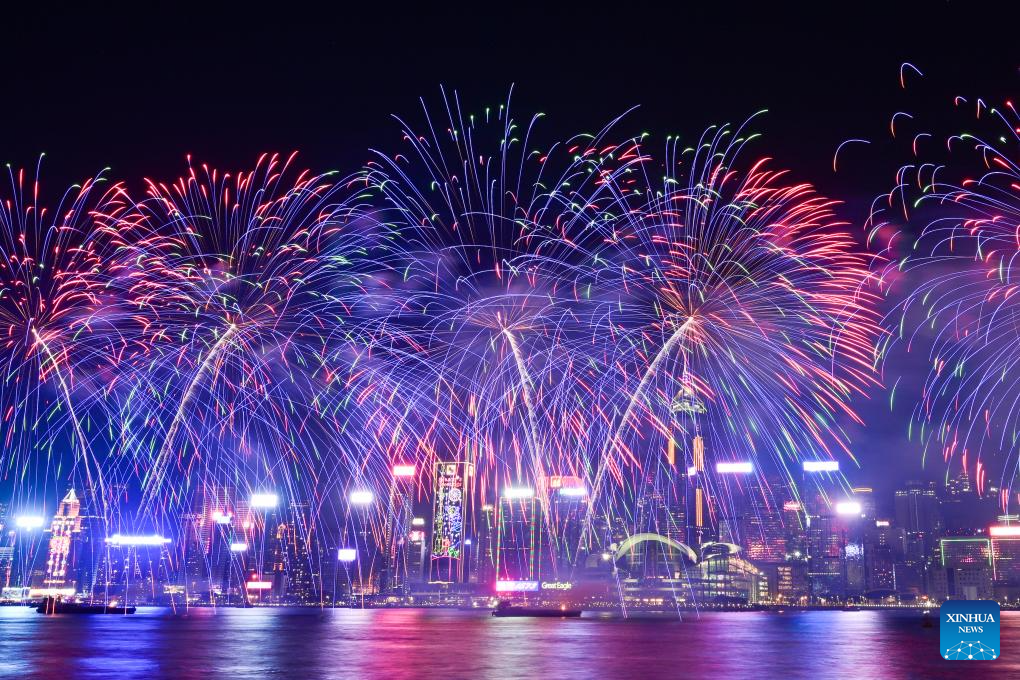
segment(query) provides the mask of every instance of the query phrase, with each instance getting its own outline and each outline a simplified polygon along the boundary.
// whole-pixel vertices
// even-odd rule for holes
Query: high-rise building
[[[412,517],[413,513],[412,494],[414,483],[415,465],[398,465],[393,467],[393,477],[390,485],[389,496],[383,531],[383,564],[380,573],[380,592],[393,595],[406,595],[409,583],[408,561],[411,556],[408,551],[416,549],[411,544],[409,533],[412,529]]]
[[[852,490],[853,501],[859,504],[861,508],[860,514],[862,519],[872,520],[876,517],[877,509],[872,487],[854,487]]]
[[[277,525],[274,536],[273,551],[273,596],[278,601],[299,604],[307,604],[317,601],[317,559],[313,562],[312,557],[314,553],[310,544],[311,538],[307,530],[307,505],[293,502],[290,507],[291,518]]]
[[[947,495],[951,497],[966,495],[972,491],[969,475],[965,469],[960,474],[955,477],[948,479],[946,483],[946,487]]]
[[[776,565],[776,570],[778,577],[776,592],[777,599],[782,602],[795,603],[804,602],[809,597],[810,591],[807,563],[803,561],[792,561]]]
[[[532,489],[528,488],[506,488],[500,498],[497,522],[496,558],[496,581],[535,582],[541,579],[541,563],[539,559],[539,549],[542,544],[540,536],[543,532],[540,504]]]
[[[147,546],[115,544],[107,546],[97,577],[97,583],[90,596],[93,601],[107,601],[114,599],[136,605],[150,605],[159,604],[164,594],[163,587],[170,583],[163,546]]]
[[[803,503],[799,500],[792,499],[784,502],[782,508],[782,515],[785,534],[788,559],[796,559],[807,558],[807,539],[806,535],[807,517]]]
[[[183,553],[184,591],[189,601],[200,603],[210,603],[223,594],[229,577],[231,565],[230,545],[234,524],[241,521],[236,490],[233,486],[222,484],[209,484],[203,486],[192,511],[184,515],[183,538]]]
[[[937,538],[942,531],[943,525],[938,498],[933,484],[923,485],[918,482],[908,482],[906,489],[895,491],[894,504],[896,525],[904,529],[907,535],[907,550],[906,561],[911,562],[925,562],[936,546]]]
[[[407,536],[404,554],[404,568],[403,581],[406,585],[405,591],[410,590],[424,582],[425,576],[424,571],[427,547],[427,536],[424,528],[425,523],[423,518],[413,518],[412,527]],[[415,519],[421,520],[416,524]]]
[[[105,544],[104,540],[108,532],[109,525],[103,516],[102,511],[97,508],[98,499],[90,495],[85,495],[81,509],[81,528],[77,540],[76,574],[75,575],[78,591],[85,597],[91,596],[97,577],[96,569],[100,562],[105,551]]]
[[[475,582],[481,584],[493,584],[496,579],[496,544],[498,529],[496,524],[497,518],[496,507],[492,504],[483,504],[477,526],[476,539],[479,548],[475,551],[476,561],[472,575]]]
[[[687,487],[687,492],[691,499],[689,505],[692,509],[687,518],[689,523],[688,532],[688,539],[685,543],[698,546],[710,539],[708,523],[708,499],[705,484],[705,449],[703,437],[699,434],[692,439],[692,461],[690,483]]]
[[[575,569],[588,555],[588,546],[581,543],[587,539],[583,534],[584,521],[588,513],[588,491],[582,479],[574,476],[553,476],[541,481],[539,492],[546,495],[548,511],[548,519],[541,535],[547,538],[540,547],[543,579],[554,581],[566,581],[571,579]],[[665,508],[659,508],[657,520],[662,519],[666,512]]]
[[[469,462],[437,462],[434,471],[434,497],[430,568],[430,582],[463,582],[466,578],[466,529],[471,517],[471,487],[473,467]]]
[[[14,550],[13,539],[15,534],[12,532],[8,535],[8,526],[9,522],[7,514],[7,504],[0,501],[0,589],[11,587],[14,562]]]
[[[81,503],[73,487],[59,503],[57,511],[52,521],[49,532],[48,556],[41,588],[48,591],[69,591],[74,592],[76,584],[76,561],[82,524]]]
[[[969,536],[965,537],[943,537],[939,542],[941,565],[945,567],[953,567],[977,564],[987,566],[990,570],[992,566],[992,557],[990,539],[986,537]]]
[[[894,570],[895,559],[892,536],[894,531],[889,520],[873,520],[864,532],[864,557],[866,590],[875,594],[884,593],[891,593],[895,591],[895,583]]]
[[[12,586],[11,580],[14,562],[14,545],[0,545],[0,590]]]
[[[186,598],[192,602],[209,602],[211,597],[211,588],[206,545],[204,537],[207,521],[206,517],[201,513],[188,513],[184,515],[183,538],[183,556],[184,590]]]
[[[899,596],[920,596],[926,592],[926,577],[927,571],[925,565],[905,562],[894,562],[894,589]]]
[[[952,598],[973,600],[991,598],[993,593],[993,561],[990,540],[986,537],[946,537],[939,541],[940,565],[930,571],[929,594],[936,599]]]
[[[1020,593],[1020,525],[991,526],[989,530],[993,565],[993,572],[994,584],[997,595],[1014,598]]]
[[[827,513],[808,517],[808,524],[806,532],[806,540],[808,552],[808,569],[813,595],[820,597],[839,598],[844,597],[846,593],[845,555],[843,550],[847,544],[845,523],[838,517],[831,514]]]
[[[784,561],[789,551],[787,520],[784,516],[785,509],[793,500],[789,484],[781,478],[770,478],[766,484],[751,483],[737,523],[737,543],[744,547],[744,557],[756,562],[780,563]],[[800,522],[799,518],[795,518],[790,521],[799,526]]]

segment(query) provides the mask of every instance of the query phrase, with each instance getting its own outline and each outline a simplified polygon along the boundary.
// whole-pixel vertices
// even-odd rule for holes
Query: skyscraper
[[[875,520],[864,530],[864,544],[865,583],[867,591],[878,593],[895,591],[894,564],[894,551],[891,538],[893,531],[891,524],[888,520]]]
[[[67,591],[74,592],[76,581],[75,562],[82,524],[81,505],[76,493],[72,487],[59,504],[57,511],[51,523],[47,562],[41,586],[44,591]]]
[[[393,467],[393,476],[390,486],[389,497],[383,532],[383,563],[380,575],[380,592],[387,594],[400,595],[407,594],[409,550],[413,549],[409,540],[413,515],[412,494],[414,486],[415,465],[398,465]]]
[[[200,513],[187,513],[184,517],[183,557],[184,589],[186,597],[190,602],[204,602],[210,599],[210,584],[206,545],[204,541],[205,526],[207,522],[206,518]]]
[[[989,531],[993,561],[993,571],[994,585],[997,597],[1007,597],[1012,599],[1020,595],[1020,525],[1000,525],[990,527]]]
[[[279,523],[275,531],[273,550],[273,596],[278,601],[305,604],[317,601],[317,559],[314,563],[306,521],[307,505],[292,502],[290,507],[291,515],[288,521]]]
[[[430,582],[461,582],[465,580],[465,537],[466,525],[471,517],[470,498],[470,485],[473,467],[469,462],[437,462],[434,471],[434,494],[432,542],[430,564]]]
[[[535,497],[534,490],[529,488],[513,488],[504,490],[500,498],[497,522],[496,558],[496,581],[529,582],[539,581],[541,577],[538,550],[541,544],[542,520],[539,502]]]
[[[405,593],[424,581],[424,568],[427,543],[424,527],[425,523],[423,518],[416,518],[421,520],[419,525],[412,518],[412,528],[407,535],[403,566],[405,570],[402,579],[405,586]]]
[[[896,525],[905,530],[907,535],[907,550],[906,561],[915,563],[924,562],[936,546],[936,540],[943,527],[938,498],[933,485],[923,485],[919,482],[907,482],[907,489],[895,491],[894,504]]]
[[[475,581],[480,584],[492,584],[496,579],[496,542],[498,532],[496,506],[489,504],[484,504],[481,508],[481,514],[477,526],[476,539],[478,543],[478,547],[475,553],[477,561],[473,576]]]
[[[574,569],[587,554],[586,546],[582,546],[583,524],[588,511],[588,500],[587,489],[582,478],[571,476],[555,476],[543,481],[541,492],[547,494],[549,511],[547,526],[543,528],[543,534],[547,539],[539,549],[542,553],[542,579],[565,581],[572,577]]]
[[[813,595],[821,597],[843,597],[846,592],[844,549],[847,543],[844,523],[829,510],[823,509],[822,514],[809,516],[806,537],[808,556],[808,567]]]
[[[704,486],[705,482],[705,450],[703,437],[699,434],[692,441],[692,475],[690,476],[692,483],[689,487],[693,509],[688,516],[689,526],[687,543],[698,546],[705,542],[707,529],[707,498]]]
[[[747,497],[739,506],[739,513],[735,523],[737,543],[744,547],[744,556],[752,561],[771,563],[783,562],[788,552],[787,530],[784,509],[792,499],[789,484],[782,478],[774,477],[767,480],[766,484],[750,483],[747,492]]]

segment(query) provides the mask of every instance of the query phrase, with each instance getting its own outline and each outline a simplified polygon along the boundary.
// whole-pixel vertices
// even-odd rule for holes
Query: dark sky
[[[512,83],[516,112],[544,111],[553,135],[592,130],[635,104],[641,107],[626,122],[637,130],[694,135],[709,123],[737,121],[764,107],[771,111],[757,127],[767,135],[756,149],[845,203],[845,217],[860,226],[872,196],[887,189],[900,158],[884,146],[890,114],[903,107],[945,111],[953,94],[966,94],[998,102],[1017,87],[1017,11],[973,2],[880,3],[814,3],[785,10],[743,8],[699,2],[693,10],[680,3],[619,3],[619,10],[602,10],[597,2],[570,8],[529,8],[513,3],[480,3],[460,9],[444,4],[412,11],[387,2],[333,3],[330,12],[288,2],[262,10],[258,3],[238,3],[215,10],[211,2],[189,9],[174,5],[107,12],[88,2],[71,9],[5,9],[0,24],[3,93],[0,108],[0,161],[27,167],[46,151],[45,181],[59,185],[111,166],[115,178],[177,177],[187,152],[225,169],[248,166],[260,152],[299,150],[305,165],[316,170],[355,170],[371,147],[391,148],[399,144],[399,129],[389,114],[416,115],[420,96],[437,100],[440,84],[459,91],[462,101],[475,108],[503,101]],[[905,443],[905,414],[889,414],[887,395],[878,390],[871,402],[858,405],[869,422],[868,432],[857,432],[857,448],[865,464],[894,468],[892,474],[851,476],[880,486],[892,484],[918,467],[916,450]],[[924,88],[907,96],[899,89],[899,65],[913,61],[926,75]],[[833,150],[850,136],[876,140],[874,146],[851,148],[838,175],[832,172]]]

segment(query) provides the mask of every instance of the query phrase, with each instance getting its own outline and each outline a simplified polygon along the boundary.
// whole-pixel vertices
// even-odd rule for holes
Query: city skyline
[[[3,105],[0,109],[0,678],[386,678],[956,678],[976,664],[981,677],[1020,677],[1020,120],[1017,9],[998,3],[906,0],[891,4],[391,4],[13,5],[2,14]]]
[[[396,466],[389,500],[354,491],[351,506],[360,508],[337,533],[309,534],[307,509],[264,490],[245,498],[225,487],[204,502],[170,538],[159,534],[102,534],[102,523],[70,489],[52,518],[5,515],[2,526],[7,539],[0,564],[7,599],[48,595],[180,607],[210,604],[345,606],[442,606],[500,597],[554,598],[595,608],[616,606],[611,585],[623,586],[622,606],[710,607],[721,606],[927,605],[953,597],[1020,603],[1020,516],[998,514],[994,501],[979,498],[966,475],[943,486],[911,481],[893,494],[893,513],[879,511],[872,488],[854,488],[848,495],[835,483],[819,485],[819,495],[799,500],[777,479],[767,495],[744,497],[734,510],[701,527],[685,502],[649,488],[638,500],[637,525],[610,516],[598,521],[603,535],[586,543],[581,535],[587,492],[580,477],[554,477],[535,485],[502,489],[498,508],[483,506],[478,516],[450,514],[448,489],[462,489],[470,475],[461,463],[438,463],[433,498],[414,502],[405,494],[417,472],[413,466]],[[834,481],[836,465],[808,461],[802,474]],[[548,513],[537,502],[535,487],[550,490]],[[464,521],[464,528],[447,526],[451,519]]]
[[[58,592],[71,534],[87,535],[74,513],[84,507],[108,537],[160,538],[181,548],[190,586],[250,582],[280,598],[291,581],[310,589],[316,544],[331,541],[346,575],[356,568],[362,598],[400,583],[413,519],[428,582],[478,580],[484,552],[491,583],[542,583],[540,574],[599,567],[585,560],[649,538],[706,569],[730,564],[719,551],[751,534],[809,522],[774,510],[794,503],[826,522],[870,488],[869,513],[898,513],[897,479],[921,478],[932,490],[963,484],[1010,516],[1015,406],[1008,368],[1012,363],[1014,166],[1010,154],[1014,106],[956,96],[951,117],[934,106],[892,114],[886,144],[901,148],[893,189],[873,199],[861,224],[847,219],[846,197],[863,186],[841,181],[830,194],[773,155],[766,112],[678,135],[630,131],[629,113],[590,131],[545,126],[545,112],[522,109],[511,91],[488,107],[442,85],[414,114],[394,117],[401,145],[364,149],[369,159],[344,170],[307,170],[299,153],[262,153],[247,170],[222,170],[191,154],[176,181],[104,171],[51,196],[41,158],[33,172],[11,166],[0,221],[3,253],[1,311],[8,330],[2,431],[10,452],[0,484],[14,522],[44,523],[46,505],[60,502],[42,576],[21,574],[21,586]],[[848,563],[872,559],[862,541],[844,542],[814,574],[849,579]],[[270,527],[240,499],[268,493],[287,507],[287,520]],[[941,80],[905,60],[895,70],[904,97]],[[832,169],[850,164],[873,140],[851,137],[833,148]],[[742,545],[759,562],[794,561],[773,535],[768,545]],[[940,136],[963,151],[946,159],[925,142]],[[256,526],[263,534],[257,562],[245,563]],[[886,438],[892,426],[906,431],[873,451],[872,429]],[[935,561],[934,545],[923,541],[913,561]],[[956,117],[976,125],[977,133],[955,132]],[[473,544],[485,523],[486,549]],[[648,532],[663,518],[675,526]],[[911,462],[896,452],[921,450]]]

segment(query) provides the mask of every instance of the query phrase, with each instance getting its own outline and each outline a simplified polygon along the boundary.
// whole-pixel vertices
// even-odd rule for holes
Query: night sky
[[[465,110],[503,103],[512,84],[517,115],[545,111],[544,132],[555,137],[596,129],[634,105],[641,106],[623,121],[623,131],[696,136],[707,124],[740,121],[764,107],[770,111],[755,127],[766,135],[753,148],[845,204],[841,215],[861,232],[872,197],[889,189],[902,152],[887,141],[889,118],[895,110],[924,111],[929,121],[950,110],[952,95],[980,96],[997,103],[1017,89],[1016,20],[1000,7],[970,2],[846,4],[836,10],[819,3],[788,11],[742,10],[711,2],[672,10],[630,2],[607,14],[595,2],[574,9],[524,8],[512,2],[406,11],[391,3],[336,4],[332,14],[289,2],[264,12],[256,4],[238,3],[227,9],[163,7],[104,13],[90,5],[67,9],[4,10],[0,39],[3,60],[0,161],[29,167],[45,151],[44,183],[59,187],[111,166],[111,176],[138,186],[142,176],[171,180],[183,171],[186,153],[225,170],[246,167],[262,152],[299,150],[303,164],[315,170],[353,171],[368,158],[368,148],[396,148],[401,130],[391,115],[420,116],[419,96],[438,107],[440,84],[458,92]],[[918,448],[906,441],[907,405],[890,414],[887,392],[879,389],[856,405],[869,427],[853,429],[854,448],[865,468],[849,478],[887,491],[920,468]],[[926,75],[917,87],[900,90],[899,67],[905,60],[917,65]],[[847,138],[865,138],[874,143],[850,147],[833,174],[833,151]],[[908,383],[919,380],[920,370],[908,362],[900,366]],[[941,460],[929,474],[942,474]]]

